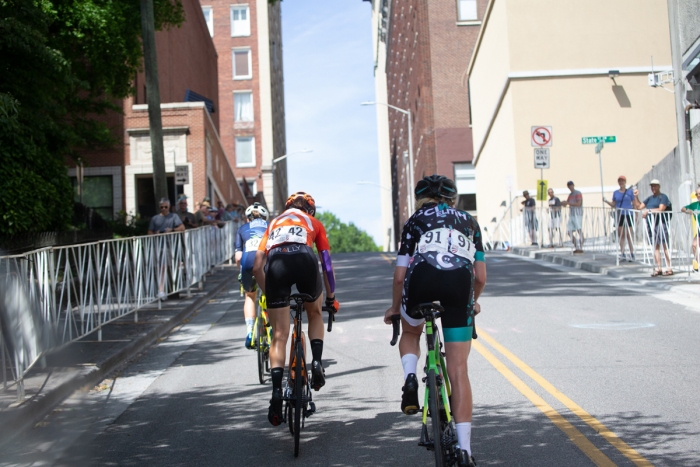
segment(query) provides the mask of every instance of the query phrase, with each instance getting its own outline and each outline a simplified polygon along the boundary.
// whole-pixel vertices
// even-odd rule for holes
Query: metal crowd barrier
[[[46,248],[18,255],[0,257],[0,346],[3,387],[16,383],[18,399],[24,399],[23,379],[27,372],[45,353],[97,331],[97,339],[102,341],[102,326],[133,312],[136,323],[140,308],[159,299],[159,292],[166,294],[186,291],[189,297],[191,287],[201,287],[205,275],[216,266],[234,258],[234,242],[238,224],[228,221],[223,227],[209,226],[173,233],[102,241],[77,245]]]
[[[693,259],[697,262],[700,249],[700,239],[698,235],[698,218],[700,213],[684,213],[679,211],[665,212],[648,212],[645,216],[643,211],[606,208],[584,207],[580,218],[581,228],[580,232],[583,236],[583,250],[615,255],[618,264],[622,261],[633,261],[657,268],[654,256],[658,256],[663,270],[671,269],[676,273],[691,273],[693,269]],[[557,210],[537,207],[524,210],[511,218],[504,217],[488,235],[488,242],[494,246],[505,244],[516,246],[523,246],[537,243],[544,247],[562,246],[573,250],[573,245],[568,230],[571,215],[568,206]],[[628,244],[632,245],[632,256]],[[623,242],[625,249],[621,249]]]

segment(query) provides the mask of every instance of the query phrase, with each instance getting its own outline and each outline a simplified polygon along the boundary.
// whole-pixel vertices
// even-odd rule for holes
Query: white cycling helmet
[[[249,220],[253,218],[253,214],[258,214],[262,219],[267,220],[269,215],[268,210],[264,206],[257,202],[247,208],[245,212],[246,216]]]

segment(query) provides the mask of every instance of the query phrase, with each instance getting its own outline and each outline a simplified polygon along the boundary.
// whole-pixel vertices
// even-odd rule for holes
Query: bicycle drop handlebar
[[[393,336],[391,341],[390,342],[391,347],[392,346],[396,346],[395,345],[398,339],[400,331],[400,320],[401,316],[399,315],[393,315],[391,318],[393,330]]]
[[[327,331],[330,332],[332,331],[332,325],[335,320],[335,315],[336,311],[333,307],[323,306],[322,311],[328,312],[329,316],[328,320],[328,324]]]

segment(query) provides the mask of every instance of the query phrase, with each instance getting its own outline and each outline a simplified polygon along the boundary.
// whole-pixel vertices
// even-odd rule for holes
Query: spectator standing
[[[523,193],[525,200],[520,203],[524,206],[520,209],[523,213],[524,224],[525,228],[528,233],[532,246],[538,246],[536,233],[538,226],[537,227],[536,210],[536,200],[529,195],[529,193],[526,189]]]
[[[633,261],[635,260],[634,248],[632,239],[634,238],[633,232],[634,218],[633,208],[634,190],[626,187],[626,177],[622,175],[618,177],[619,190],[614,191],[612,202],[603,196],[603,201],[611,207],[615,209],[615,217],[620,248],[620,252],[619,259]],[[625,243],[627,243],[630,254],[629,259],[625,254]]]
[[[548,202],[549,216],[549,228],[550,248],[554,248],[554,238],[555,230],[558,234],[559,238],[558,246],[563,246],[563,241],[560,227],[561,223],[561,208],[562,204],[559,198],[555,196],[552,188],[548,188],[548,194],[549,198]]]
[[[209,211],[211,206],[208,201],[203,201],[200,205],[199,209],[195,214],[196,223],[198,227],[205,225],[212,225],[216,224],[215,219],[211,216]]]
[[[682,212],[690,214],[693,216],[693,222],[694,226],[693,233],[692,249],[693,257],[693,270],[698,272],[700,260],[700,185],[697,186],[695,193],[695,201],[682,208]]]
[[[571,239],[574,247],[573,254],[579,254],[583,253],[584,236],[582,230],[583,218],[582,197],[582,193],[575,189],[575,185],[573,181],[569,181],[567,184],[570,193],[566,201],[561,202],[562,206],[569,206],[569,219],[567,225],[567,232]]]
[[[644,202],[640,202],[638,196],[639,192],[636,188],[634,191],[634,200],[633,204],[635,208],[642,211],[642,217],[646,219],[648,236],[650,244],[654,246],[654,258],[656,267],[651,277],[655,277],[661,275],[668,276],[673,275],[668,248],[668,224],[670,220],[670,214],[664,212],[672,210],[672,206],[668,196],[660,192],[660,184],[659,180],[655,179],[650,182],[652,195],[646,198]],[[666,271],[662,271],[661,255],[659,251],[663,247],[667,267]]]
[[[215,217],[216,220],[224,221],[226,220],[224,217],[226,213],[226,211],[224,207],[224,203],[222,201],[218,201],[217,204],[217,213]]]
[[[194,214],[188,211],[187,197],[183,195],[178,201],[178,209],[176,212],[186,229],[189,229],[197,227],[197,222]]]
[[[148,231],[148,235],[152,235],[172,232],[177,231],[184,231],[185,227],[177,214],[170,212],[170,202],[168,198],[161,198],[159,205],[159,214],[151,218]],[[171,238],[168,236],[155,241],[156,248],[155,255],[156,261],[159,266],[158,283],[158,293],[157,295],[160,300],[165,300],[168,295],[164,292],[167,268],[170,261],[170,246]]]

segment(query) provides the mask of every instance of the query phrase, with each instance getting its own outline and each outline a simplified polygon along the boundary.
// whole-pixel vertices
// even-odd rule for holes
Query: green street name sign
[[[605,143],[616,143],[616,136],[594,136],[590,137],[582,137],[582,144],[597,144],[602,141]]]

